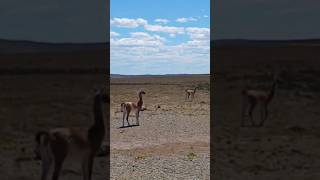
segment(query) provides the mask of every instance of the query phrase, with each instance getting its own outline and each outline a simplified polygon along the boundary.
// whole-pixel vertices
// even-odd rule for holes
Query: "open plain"
[[[214,164],[211,164],[215,171],[214,180],[256,180],[285,179],[298,180],[302,179],[309,180],[315,180],[320,178],[319,168],[320,164],[320,136],[319,131],[320,87],[319,44],[311,42],[301,43],[286,42],[281,44],[261,44],[234,46],[218,46],[213,49],[214,77],[214,84],[212,106],[214,107],[212,136]],[[250,121],[246,121],[246,127],[241,127],[242,92],[243,88],[262,89],[270,90],[274,72],[279,74],[279,82],[274,96],[269,106],[269,116],[263,127],[252,127]],[[260,120],[259,107],[256,107],[253,118],[257,124]]]
[[[40,179],[41,171],[41,166],[40,161],[34,159],[35,155],[33,151],[35,147],[35,135],[38,131],[61,127],[88,127],[93,124],[93,100],[95,92],[95,88],[101,88],[107,86],[107,69],[105,68],[106,60],[106,50],[94,51],[51,53],[31,53],[1,54],[0,57],[0,120],[1,124],[0,129],[0,175],[2,180],[33,180]],[[106,157],[96,157],[93,170],[93,179],[102,180],[106,179],[108,165]],[[70,167],[77,172],[61,175],[61,180],[65,179],[70,180],[76,180],[81,179],[79,168]],[[109,120],[106,109],[105,123]]]
[[[110,110],[111,122],[110,120],[111,154],[110,158],[111,164],[111,179],[200,179],[209,179],[210,172],[209,167],[210,155],[209,151],[210,131],[210,75],[184,75],[172,76],[168,75],[166,76],[128,76],[111,78],[111,84],[110,88],[111,98]],[[122,112],[120,112],[120,103],[128,101],[138,102],[138,90],[143,89],[146,93],[143,97],[145,110],[140,112],[140,126],[122,127]],[[197,87],[196,86],[200,87],[196,91],[193,102],[185,101],[185,89]],[[132,112],[129,121],[132,126],[136,123],[134,114]],[[124,125],[127,126],[126,120]]]

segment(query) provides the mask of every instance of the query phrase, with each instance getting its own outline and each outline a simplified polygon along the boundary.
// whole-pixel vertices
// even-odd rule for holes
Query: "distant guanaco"
[[[140,126],[139,125],[139,115],[140,111],[146,110],[143,107],[143,102],[142,95],[146,94],[145,91],[141,90],[140,90],[138,94],[139,98],[139,99],[137,103],[133,102],[127,102],[121,103],[121,112],[123,112],[123,126],[121,127],[124,127],[124,119],[126,118],[129,127],[130,125],[129,121],[128,119],[131,111],[134,111],[136,118],[136,125]]]
[[[195,93],[196,93],[196,89],[198,89],[198,87],[193,88],[195,89],[187,89],[185,90],[186,96],[185,95],[186,98],[185,99],[186,101],[189,100],[193,101]]]
[[[274,78],[271,88],[268,90],[245,89],[242,92],[243,101],[242,112],[241,126],[243,127],[245,122],[245,116],[249,116],[251,122],[254,127],[255,125],[252,115],[255,108],[258,103],[261,107],[260,111],[261,115],[261,121],[259,125],[259,126],[263,126],[268,116],[268,106],[274,97],[278,81],[277,77],[275,75]]]

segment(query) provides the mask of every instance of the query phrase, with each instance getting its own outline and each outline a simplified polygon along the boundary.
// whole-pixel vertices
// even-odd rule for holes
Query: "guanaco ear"
[[[140,88],[137,92],[138,95],[140,92],[145,92],[141,89]]]

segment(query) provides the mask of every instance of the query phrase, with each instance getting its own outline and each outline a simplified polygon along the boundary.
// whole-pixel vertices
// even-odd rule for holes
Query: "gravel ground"
[[[111,166],[112,166],[111,173],[111,179],[162,179],[183,179],[187,180],[204,179],[209,179],[209,160],[208,153],[197,154],[197,155],[193,160],[189,160],[186,156],[181,155],[165,156],[158,155],[142,157],[133,157],[129,155],[121,155],[117,153],[113,153],[111,159],[112,157]]]
[[[111,179],[209,179],[209,135],[210,131],[209,124],[209,110],[210,106],[209,93],[208,89],[201,89],[197,91],[193,102],[185,102],[184,88],[209,83],[209,76],[193,76],[185,78],[118,78],[111,81],[111,134]],[[121,128],[122,124],[122,114],[120,111],[120,103],[124,101],[137,101],[137,90],[142,89],[147,93],[144,97],[144,105],[148,110],[141,112],[140,119],[140,126]],[[132,114],[130,117],[130,124],[135,124],[135,118]]]

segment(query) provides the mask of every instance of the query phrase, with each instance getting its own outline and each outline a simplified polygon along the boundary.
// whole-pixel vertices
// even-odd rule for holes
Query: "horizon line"
[[[320,37],[316,38],[297,38],[291,39],[293,38],[283,39],[265,39],[261,38],[263,39],[253,38],[222,38],[214,39],[210,39],[210,41],[214,41],[229,40],[240,40],[255,41],[300,41],[301,39],[301,41],[305,40],[303,41],[308,40],[320,40]]]
[[[19,42],[35,43],[56,44],[96,44],[110,44],[110,40],[104,41],[86,42],[78,42],[66,41],[62,42],[44,41],[33,40],[19,39],[14,39],[0,38],[0,41],[4,41]],[[246,38],[226,38],[210,39],[210,41],[222,41],[229,40],[248,41],[305,41],[320,40],[320,37],[316,37],[318,38],[297,38],[291,39],[293,38],[283,39],[270,39]]]
[[[160,76],[164,75],[162,76],[169,75],[210,75],[210,73],[178,73],[174,74],[176,73],[168,74],[124,74],[110,73],[110,75],[114,75],[125,76]]]
[[[37,43],[41,44],[39,43],[52,44],[107,44],[111,42],[107,40],[108,41],[104,41],[90,42],[70,42],[72,41],[58,42],[46,41],[30,40],[23,39],[17,40],[19,39],[14,39],[0,38],[0,41],[4,41],[19,42],[36,43]]]

